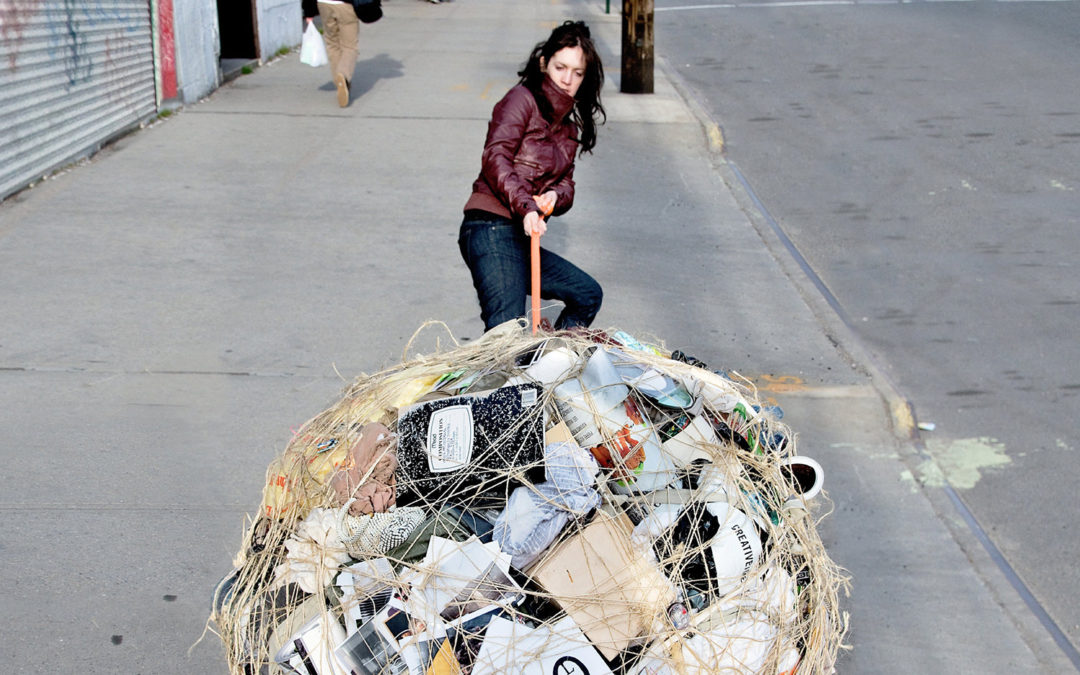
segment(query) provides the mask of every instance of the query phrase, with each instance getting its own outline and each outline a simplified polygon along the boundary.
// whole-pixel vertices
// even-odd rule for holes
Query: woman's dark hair
[[[600,93],[604,78],[602,63],[590,35],[590,30],[583,21],[566,21],[561,25],[555,28],[547,40],[536,45],[523,68],[518,73],[521,83],[532,92],[544,117],[552,121],[553,111],[542,90],[545,73],[541,66],[541,59],[547,64],[556,52],[568,47],[582,47],[586,66],[583,80],[577,92],[571,120],[580,128],[579,154],[590,152],[595,145],[597,121],[606,122],[606,114],[600,100]]]

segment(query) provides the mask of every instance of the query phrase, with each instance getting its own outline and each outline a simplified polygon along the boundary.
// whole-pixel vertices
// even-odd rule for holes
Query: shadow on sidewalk
[[[392,58],[387,54],[383,53],[368,59],[358,61],[354,71],[354,75],[351,80],[350,95],[350,102],[370,91],[379,80],[397,78],[403,76],[403,65],[401,61]],[[332,91],[336,88],[332,82],[327,82],[319,88],[324,91]]]

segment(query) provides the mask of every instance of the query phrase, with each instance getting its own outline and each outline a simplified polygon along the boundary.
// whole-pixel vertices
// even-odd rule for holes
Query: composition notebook
[[[531,383],[505,387],[475,395],[453,397],[426,402],[401,409],[397,424],[398,443],[397,504],[483,501],[487,498],[505,500],[510,490],[523,478],[533,483],[543,481],[544,416],[541,385]]]

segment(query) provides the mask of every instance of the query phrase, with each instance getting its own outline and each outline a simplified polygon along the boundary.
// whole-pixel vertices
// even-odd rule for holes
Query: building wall
[[[216,0],[173,0],[174,25],[178,91],[182,102],[186,104],[193,103],[213,92],[221,84],[220,57],[220,42]]]
[[[302,39],[303,22],[301,0],[257,0],[257,9],[258,23],[257,27],[261,59],[262,63],[272,58],[281,47],[291,47],[297,45]]]

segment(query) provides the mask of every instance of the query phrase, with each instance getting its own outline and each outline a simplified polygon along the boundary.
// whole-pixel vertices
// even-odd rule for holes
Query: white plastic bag
[[[315,26],[313,22],[308,22],[307,27],[303,35],[301,49],[300,61],[315,68],[328,64],[328,58],[324,42],[321,35]]]

